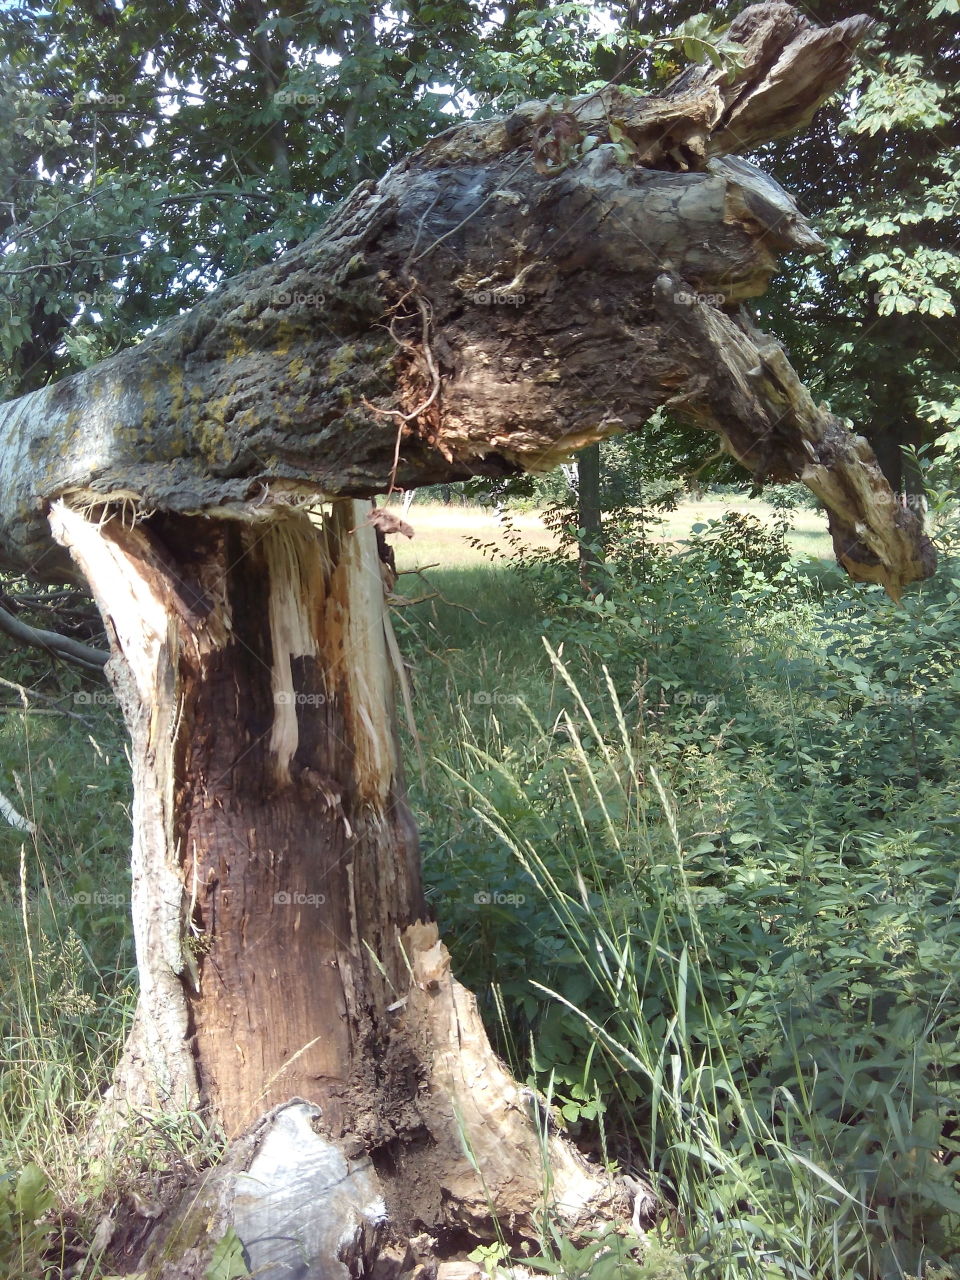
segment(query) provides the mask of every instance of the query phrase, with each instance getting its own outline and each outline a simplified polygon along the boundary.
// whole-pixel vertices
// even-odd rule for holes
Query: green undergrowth
[[[477,990],[497,1044],[518,1070],[550,1091],[561,1120],[576,1136],[652,1175],[667,1207],[659,1230],[683,1253],[689,1275],[886,1280],[960,1272],[960,1199],[956,1187],[960,1067],[960,872],[955,778],[960,748],[960,572],[951,565],[896,607],[876,588],[811,580],[739,535],[709,530],[691,554],[632,575],[611,569],[607,592],[593,599],[541,575],[492,573],[483,597],[476,576],[436,575],[441,598],[420,604],[401,624],[414,672],[421,737],[429,747],[428,788],[413,780],[430,895],[461,978]]]
[[[82,1137],[109,1081],[132,1010],[135,982],[129,899],[129,771],[119,713],[100,684],[15,651],[4,660],[4,676],[29,690],[25,696],[5,685],[0,698],[0,791],[31,829],[0,823],[0,1269],[15,1280],[57,1275],[84,1254],[72,1246],[85,1234],[89,1240],[115,1192],[82,1155]]]

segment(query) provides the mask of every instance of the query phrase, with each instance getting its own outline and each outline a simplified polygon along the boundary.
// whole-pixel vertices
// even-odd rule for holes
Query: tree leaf
[[[243,1280],[251,1274],[244,1255],[243,1243],[231,1227],[215,1247],[210,1264],[206,1272],[206,1280]]]

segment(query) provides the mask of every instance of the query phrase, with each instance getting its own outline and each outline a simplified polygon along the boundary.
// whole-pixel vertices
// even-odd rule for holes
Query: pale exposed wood
[[[0,816],[13,828],[32,835],[36,834],[36,828],[32,821],[18,811],[11,800],[0,790]]]
[[[298,715],[291,660],[315,658],[318,646],[314,621],[309,612],[311,603],[321,595],[323,575],[330,570],[311,527],[301,522],[284,522],[277,537],[268,532],[263,542],[267,563],[266,581],[269,587],[268,607],[273,658],[271,677],[274,709],[270,748],[277,780],[281,785],[290,782],[290,765],[299,744]],[[303,581],[304,572],[310,576],[308,582]]]
[[[120,1089],[111,1096],[111,1109],[194,1110],[199,1104],[201,1089],[189,1043],[189,1012],[183,979],[187,971],[183,914],[184,887],[174,837],[174,737],[179,708],[170,643],[176,629],[155,560],[138,530],[123,530],[123,540],[113,540],[100,524],[58,501],[51,512],[51,528],[58,543],[68,549],[88,581],[111,637],[113,654],[106,670],[130,731],[133,769],[131,904],[140,987],[137,1011],[126,1049],[126,1067]]]
[[[867,15],[856,15],[824,28],[811,24],[798,10],[783,2],[754,5],[740,13],[729,28],[729,37],[743,46],[745,72],[731,85],[724,85],[724,71],[707,64],[692,67],[678,77],[669,91],[696,95],[712,89],[723,96],[724,110],[709,139],[708,152],[713,155],[748,151],[762,142],[794,132],[807,126],[823,100],[847,79],[859,44],[875,23]]]
[[[451,975],[449,955],[434,924],[418,924],[405,931],[404,942],[411,964],[413,980],[403,1016],[413,1035],[425,1041],[429,1088],[419,1104],[426,1126],[443,1157],[439,1208],[448,1224],[469,1228],[483,1237],[489,1233],[493,1207],[517,1234],[536,1239],[538,1218],[545,1210],[569,1231],[576,1232],[604,1220],[629,1220],[633,1197],[618,1178],[587,1162],[560,1133],[544,1101],[530,1089],[521,1087],[492,1052],[474,997]],[[428,1184],[411,1186],[414,1195],[425,1196],[434,1190]]]
[[[855,579],[880,583],[898,600],[903,584],[931,575],[937,562],[930,541],[920,533],[917,517],[902,506],[885,479],[865,438],[850,431],[823,405],[817,406],[774,339],[754,328],[745,315],[731,316],[684,294],[675,276],[662,275],[655,284],[661,308],[675,317],[674,337],[678,362],[696,372],[691,386],[667,403],[682,416],[717,431],[727,451],[760,478],[800,479],[825,503],[838,560]]]
[[[328,627],[335,628],[341,638],[335,677],[343,682],[349,718],[348,730],[354,751],[353,764],[355,786],[364,803],[385,806],[399,764],[393,728],[393,662],[388,653],[388,634],[383,602],[384,584],[370,502],[355,501],[336,504],[334,511],[344,533],[342,558],[337,568]]]

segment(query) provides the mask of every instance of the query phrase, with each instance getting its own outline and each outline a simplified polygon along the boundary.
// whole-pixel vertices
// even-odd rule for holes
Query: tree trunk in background
[[[279,107],[276,94],[288,71],[286,46],[265,27],[271,14],[262,0],[239,0],[236,11],[240,39],[250,39],[250,61],[262,87],[261,110],[267,117]],[[290,187],[289,156],[283,112],[270,121],[263,136],[268,146],[272,168],[271,181],[274,186],[288,191]],[[254,158],[248,154],[245,158],[251,165]]]
[[[911,405],[903,405],[903,414],[896,414],[896,406],[885,405],[879,420],[875,420],[869,433],[869,439],[879,465],[893,491],[908,498],[923,494],[923,479],[918,469],[903,452],[904,447],[919,448],[924,439],[924,426],[915,419]]]
[[[603,555],[602,548],[602,515],[600,481],[601,473],[600,446],[598,442],[582,450],[578,456],[578,492],[577,513],[579,533],[579,548],[580,582],[585,593],[592,595],[601,589],[601,579]]]

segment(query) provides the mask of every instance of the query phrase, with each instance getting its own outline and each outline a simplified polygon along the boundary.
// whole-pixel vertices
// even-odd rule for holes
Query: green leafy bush
[[[46,1218],[55,1200],[42,1171],[33,1163],[25,1165],[18,1173],[0,1173],[0,1269],[6,1280],[39,1280],[40,1276],[48,1273],[42,1258],[53,1228]]]
[[[696,525],[685,556],[688,568],[702,576],[711,592],[725,593],[742,588],[755,580],[775,580],[782,574],[790,559],[790,551],[786,541],[786,532],[790,526],[787,508],[780,508],[773,523],[769,526],[752,514],[728,511],[719,519]]]

